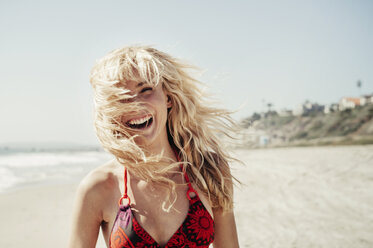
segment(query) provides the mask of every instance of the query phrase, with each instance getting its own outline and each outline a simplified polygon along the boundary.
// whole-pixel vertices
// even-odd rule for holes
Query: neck
[[[167,139],[167,141],[160,143],[155,144],[150,146],[144,147],[144,148],[150,156],[158,155],[162,154],[162,156],[161,160],[165,162],[176,162],[177,160],[176,154],[175,154],[174,150],[168,141]]]

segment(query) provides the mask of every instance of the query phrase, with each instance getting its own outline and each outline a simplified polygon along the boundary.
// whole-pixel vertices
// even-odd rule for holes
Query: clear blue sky
[[[362,80],[362,94],[373,93],[373,1],[345,1],[341,0],[299,1],[111,1],[56,1],[46,0],[26,1],[0,1],[0,116],[1,120],[0,144],[11,142],[71,142],[85,144],[96,144],[92,121],[92,94],[88,80],[89,72],[95,61],[111,50],[123,45],[136,43],[149,44],[196,65],[205,71],[203,79],[211,91],[221,102],[223,107],[233,110],[242,107],[234,117],[238,119],[248,116],[254,112],[264,110],[263,101],[272,103],[275,109],[292,108],[308,99],[322,104],[336,102],[343,96],[357,96],[359,92],[355,81]]]

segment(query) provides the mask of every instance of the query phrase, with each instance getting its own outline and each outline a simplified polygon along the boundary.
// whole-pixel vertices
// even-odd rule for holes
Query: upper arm
[[[74,206],[71,232],[69,246],[71,248],[94,248],[96,244],[102,220],[102,210],[99,204],[99,188],[93,176],[89,176],[83,180],[79,186],[77,192]]]
[[[214,215],[215,231],[215,238],[213,243],[213,247],[216,248],[235,248],[239,247],[237,231],[235,221],[234,215],[233,211],[225,212],[224,212],[220,209],[214,209],[213,211]]]
[[[213,244],[213,248],[238,248],[239,246],[238,238],[235,220],[233,209],[225,211],[222,210],[222,208],[214,208],[213,211],[215,227],[215,236]],[[232,195],[232,201],[233,199],[233,180],[228,163],[225,163],[221,165],[227,170],[229,177],[225,181],[227,188]]]

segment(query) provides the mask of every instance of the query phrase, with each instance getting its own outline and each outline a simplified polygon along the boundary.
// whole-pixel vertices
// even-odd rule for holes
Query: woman
[[[97,134],[104,148],[117,158],[94,170],[83,180],[78,189],[73,218],[73,227],[69,247],[95,247],[100,227],[108,247],[208,247],[212,242],[215,248],[239,247],[233,211],[233,193],[232,178],[227,161],[231,158],[221,148],[217,134],[227,134],[226,130],[232,123],[228,112],[208,106],[203,100],[203,95],[197,86],[198,82],[185,72],[191,68],[172,57],[151,47],[133,46],[114,50],[97,62],[91,73],[91,82],[95,95],[95,108],[96,114],[95,125]]]

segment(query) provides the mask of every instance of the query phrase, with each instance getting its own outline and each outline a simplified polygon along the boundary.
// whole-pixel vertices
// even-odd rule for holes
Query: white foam
[[[81,164],[94,163],[111,158],[108,154],[101,152],[76,152],[72,153],[64,152],[46,152],[42,153],[23,153],[9,154],[0,156],[0,167],[4,166],[8,166],[13,168],[18,167],[24,167],[47,166],[57,166],[62,164],[67,165]]]
[[[15,185],[21,181],[19,177],[18,179],[9,169],[0,167],[0,192],[2,192],[9,188],[10,188]]]
[[[103,152],[91,151],[86,151],[82,152],[36,152],[12,153],[0,155],[0,193],[18,185],[27,184],[35,184],[40,182],[53,181],[68,181],[83,175],[94,167],[110,159],[112,157],[108,154]]]

